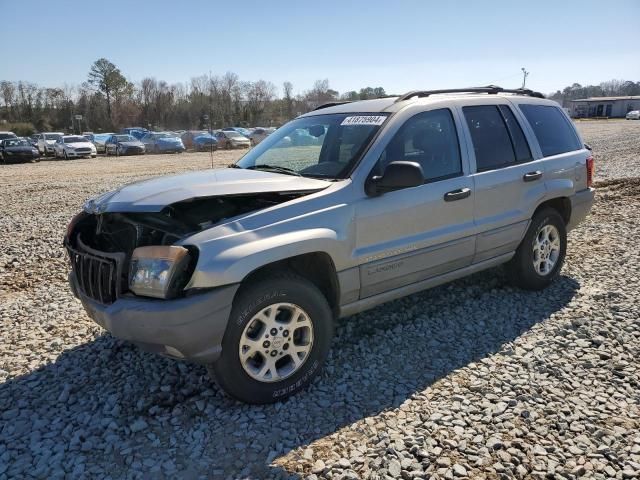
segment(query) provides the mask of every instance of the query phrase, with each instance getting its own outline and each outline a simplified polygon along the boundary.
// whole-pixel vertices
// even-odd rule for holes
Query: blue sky
[[[418,88],[441,88],[495,83],[507,87],[520,86],[522,66],[531,72],[526,85],[547,93],[575,82],[590,84],[614,78],[640,80],[640,0],[587,0],[485,1],[381,1],[377,0],[269,1],[170,1],[138,2],[111,0],[107,2],[64,0],[57,1],[0,0],[2,62],[0,79],[31,81],[47,87],[84,82],[91,63],[102,56],[112,60],[132,82],[149,75],[170,82],[185,82],[194,76],[234,71],[244,80],[268,79],[280,88],[284,80],[292,81],[296,92],[310,88],[315,79],[329,78],[331,87],[342,92],[367,86],[382,86],[391,94]]]

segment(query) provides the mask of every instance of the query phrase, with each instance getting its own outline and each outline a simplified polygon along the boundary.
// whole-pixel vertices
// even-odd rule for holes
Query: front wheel
[[[316,286],[304,278],[292,273],[286,273],[250,283],[242,288],[235,300],[223,340],[221,358],[208,369],[217,383],[231,396],[246,403],[263,404],[282,400],[304,389],[320,371],[328,353],[333,333],[333,317],[326,299]]]
[[[529,290],[540,290],[548,286],[558,275],[563,264],[566,253],[567,239],[566,226],[563,218],[556,210],[548,208],[540,211],[533,218],[525,236],[512,259],[507,265],[507,271],[512,282],[521,288]]]

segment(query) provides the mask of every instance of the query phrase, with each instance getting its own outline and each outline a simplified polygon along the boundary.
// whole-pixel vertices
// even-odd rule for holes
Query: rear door
[[[393,161],[412,161],[420,164],[425,176],[423,185],[391,192],[375,197],[366,197],[356,203],[356,256],[360,264],[361,298],[365,298],[427,279],[467,266],[471,263],[475,249],[473,230],[473,195],[472,182],[468,175],[468,164],[465,160],[466,149],[460,150],[458,131],[460,126],[454,111],[447,107],[417,113],[406,120],[388,143],[374,170],[375,174],[381,174],[387,164]]]
[[[563,110],[553,105],[530,103],[523,99],[516,104],[532,131],[533,142],[537,143],[541,156],[545,158],[545,185],[550,195],[555,196],[568,196],[579,190],[587,188],[585,161],[592,153],[586,149],[571,121]]]
[[[465,123],[465,132],[472,147],[471,162],[473,187],[475,191],[474,218],[477,233],[476,242],[476,250],[473,263],[484,261],[514,251],[523,237],[529,222],[531,211],[531,205],[536,205],[545,196],[545,167],[542,159],[534,159],[534,155],[513,109],[507,100],[500,98],[470,100],[470,104],[460,107]]]

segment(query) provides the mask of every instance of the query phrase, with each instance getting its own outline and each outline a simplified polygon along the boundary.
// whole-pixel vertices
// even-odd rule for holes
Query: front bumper
[[[174,153],[183,152],[186,150],[184,146],[178,145],[158,145],[158,150],[161,152],[172,152]]]
[[[67,151],[67,156],[70,158],[78,158],[91,157],[95,157],[97,152],[93,152],[89,151],[90,152],[85,152]]]
[[[595,199],[595,189],[591,188],[587,188],[576,193],[570,197],[571,205],[571,215],[570,220],[567,226],[567,231],[571,230],[584,220],[590,211]]]
[[[237,284],[217,288],[182,298],[170,300],[149,299],[127,295],[119,298],[111,305],[103,305],[84,295],[77,285],[75,276],[72,271],[68,277],[74,295],[80,299],[89,317],[116,337],[130,342],[147,351],[178,359],[188,360],[196,363],[209,364],[217,360],[221,352],[221,344],[231,310],[232,302],[239,285]]]

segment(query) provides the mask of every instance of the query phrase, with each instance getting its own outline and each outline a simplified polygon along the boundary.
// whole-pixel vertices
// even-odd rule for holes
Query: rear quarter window
[[[540,146],[542,153],[545,157],[578,150],[582,148],[580,141],[573,126],[558,107],[546,105],[519,104],[519,107],[528,121],[532,128]]]

